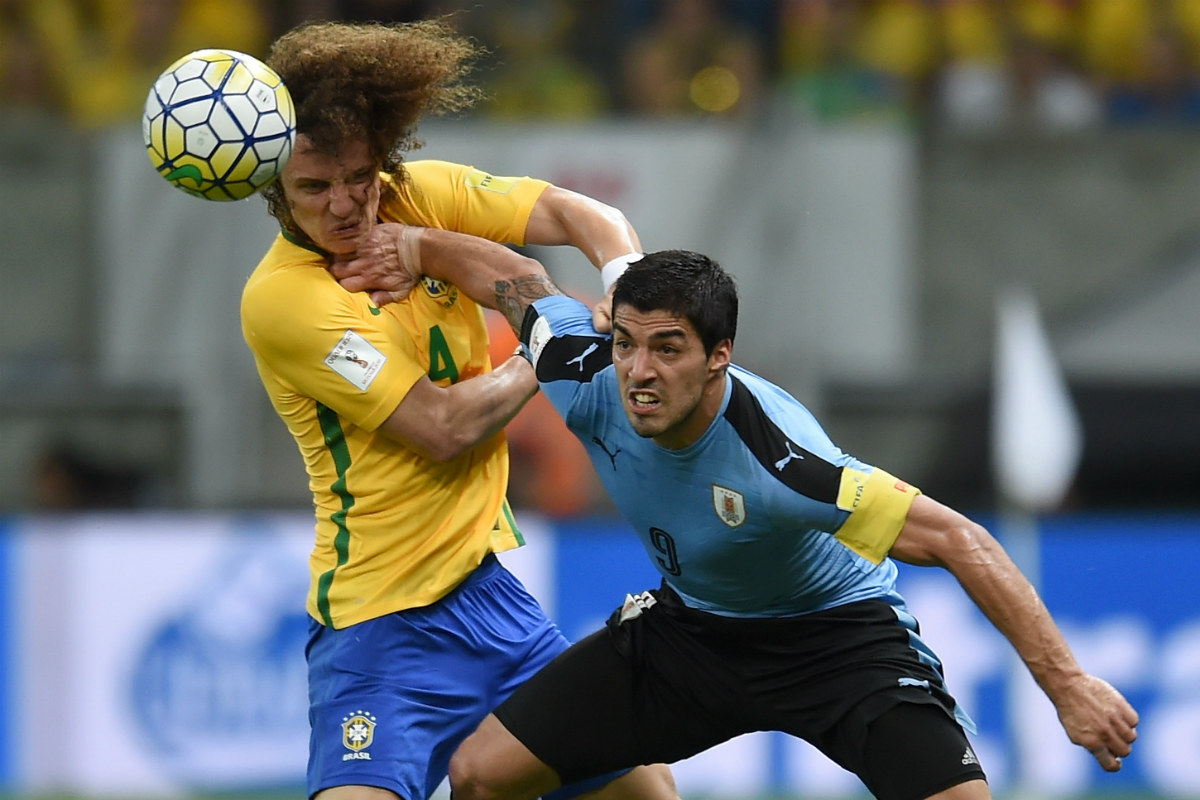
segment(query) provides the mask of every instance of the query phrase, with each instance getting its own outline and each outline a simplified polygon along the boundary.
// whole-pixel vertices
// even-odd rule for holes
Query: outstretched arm
[[[493,370],[444,387],[422,375],[380,427],[380,432],[428,459],[440,462],[453,460],[492,437],[504,427],[536,392],[538,385],[531,366],[524,358],[513,356]]]
[[[606,295],[593,309],[593,322],[599,331],[612,331],[612,285],[629,261],[641,258],[642,243],[624,213],[595,199],[550,185],[533,206],[526,229],[526,241],[532,245],[569,245],[576,248],[600,271]],[[479,243],[481,261],[460,252],[449,266],[456,267],[454,280],[437,274],[437,265],[428,264],[405,274],[403,270],[415,253],[412,243],[405,243],[402,231],[410,228],[399,223],[383,223],[376,226],[352,258],[334,261],[334,275],[349,291],[370,291],[372,299],[378,305],[399,300],[412,289],[416,271],[453,283],[475,301],[491,307],[492,303],[482,301],[465,282],[472,277],[487,281],[487,271],[473,272],[472,268],[491,263],[499,267],[506,266],[498,249],[506,250],[513,259],[521,256],[493,242]],[[428,229],[434,239],[461,236],[450,231]],[[434,258],[434,253],[420,252],[422,258]],[[516,273],[510,273],[509,278],[521,277]],[[421,252],[429,246],[422,243]]]
[[[589,197],[560,187],[550,186],[542,194],[532,210],[526,231],[526,240],[529,244],[548,245],[570,245],[580,250],[598,270],[616,258],[633,253],[641,253],[642,247],[637,233],[620,210]]]
[[[335,261],[329,269],[347,291],[368,291],[376,305],[403,299],[424,275],[453,284],[474,301],[502,312],[518,332],[526,309],[536,298],[559,293],[539,263],[496,243],[460,233],[389,223],[376,226],[353,259]],[[381,432],[426,457],[439,462],[454,459],[496,434],[538,389],[531,366],[522,358],[511,358],[492,371],[442,388],[425,376],[414,385],[381,427]]]
[[[629,262],[641,257],[642,246],[636,231],[620,210],[587,196],[551,185],[542,194],[533,208],[526,232],[526,241],[531,244],[550,245],[570,245],[581,251],[601,272],[604,297],[592,308],[593,324],[598,332],[611,332],[612,285]]]
[[[384,222],[375,228],[352,259],[334,261],[329,270],[349,292],[367,291],[378,306],[401,299],[425,276],[450,283],[480,305],[500,311],[518,334],[526,308],[538,298],[561,293],[551,281],[540,263],[495,242],[456,232]]]
[[[1084,672],[1036,591],[989,532],[956,511],[921,494],[914,501],[901,532],[890,553],[895,559],[918,565],[944,567],[953,574],[978,607],[1015,648],[1036,681],[1055,706],[1062,725],[1071,741],[1087,749],[1107,772],[1120,770],[1122,757],[1127,756],[1136,737],[1138,714],[1118,691],[1105,681]]]

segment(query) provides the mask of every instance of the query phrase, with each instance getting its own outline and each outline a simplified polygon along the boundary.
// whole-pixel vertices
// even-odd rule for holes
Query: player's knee
[[[463,746],[452,756],[449,767],[449,778],[452,800],[498,800],[499,795],[491,789],[485,781],[481,761],[471,750],[469,746]]]
[[[653,800],[679,800],[676,783],[671,769],[666,764],[654,764],[642,768],[645,772],[647,785],[645,794],[647,798],[653,798]]]

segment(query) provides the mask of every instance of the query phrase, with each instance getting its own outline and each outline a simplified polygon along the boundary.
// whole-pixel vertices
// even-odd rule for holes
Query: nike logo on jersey
[[[774,465],[777,471],[782,471],[789,462],[795,459],[799,459],[803,460],[804,456],[800,453],[795,452],[792,448],[792,444],[789,439],[786,443],[786,447],[788,452],[782,459],[776,461]]]
[[[566,366],[577,364],[581,373],[584,368],[583,360],[598,348],[598,344],[593,342],[578,356],[566,362]]]

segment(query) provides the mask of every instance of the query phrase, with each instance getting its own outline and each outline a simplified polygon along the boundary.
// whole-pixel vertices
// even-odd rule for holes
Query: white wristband
[[[405,224],[399,231],[398,253],[401,266],[407,270],[414,281],[419,279],[421,275],[421,260],[420,241],[424,232],[424,228]]]
[[[642,258],[644,254],[638,253],[628,253],[608,261],[601,269],[600,273],[605,294],[609,292],[615,282],[628,268],[629,264]]]

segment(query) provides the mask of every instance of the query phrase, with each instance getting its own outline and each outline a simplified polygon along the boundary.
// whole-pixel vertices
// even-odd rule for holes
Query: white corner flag
[[[1052,510],[1062,502],[1073,480],[1082,452],[1082,428],[1062,374],[1049,344],[1033,293],[1024,287],[1006,292],[998,299],[996,351],[994,366],[992,433],[993,445],[993,466],[998,485],[1005,498],[1020,509],[1031,512]]]

